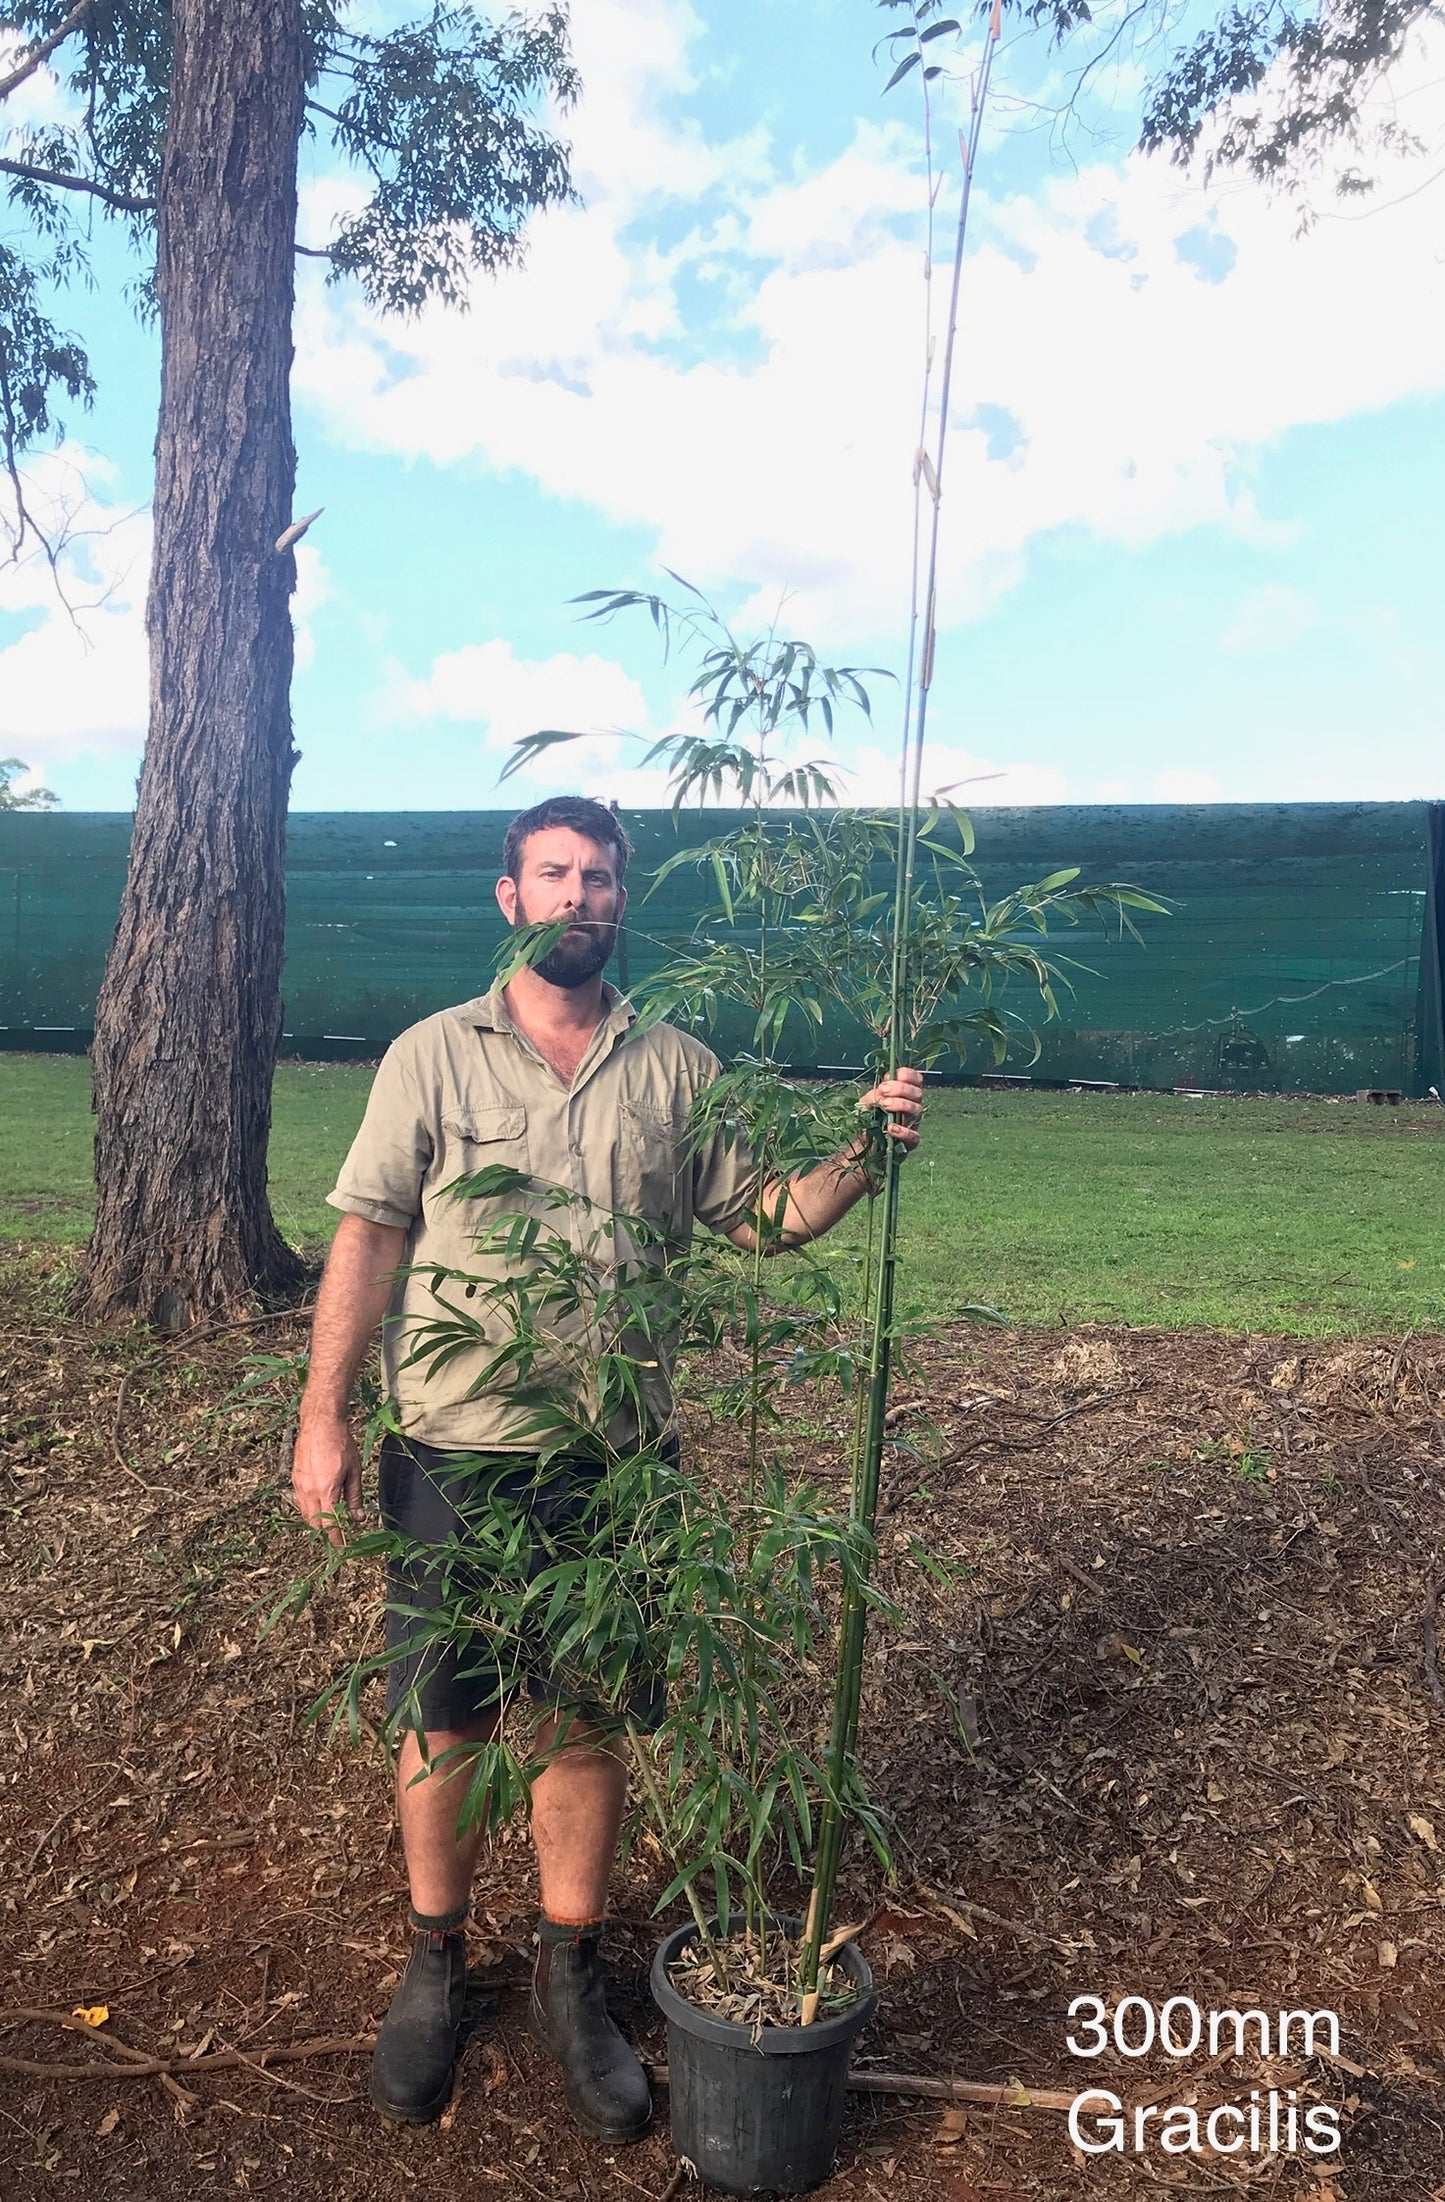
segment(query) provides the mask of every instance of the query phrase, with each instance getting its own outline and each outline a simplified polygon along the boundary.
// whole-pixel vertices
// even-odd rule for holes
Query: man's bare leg
[[[551,1751],[561,1731],[564,1743],[532,1786],[531,1821],[537,1857],[542,1912],[555,1923],[576,1926],[593,1925],[603,1918],[626,1799],[626,1768],[615,1747],[574,1718],[565,1724],[552,1717],[543,1723],[536,1738],[539,1751]]]
[[[537,1853],[542,1910],[557,1923],[588,1925],[603,1917],[626,1797],[626,1770],[614,1747],[573,1719],[565,1728],[565,1742],[532,1785],[532,1828]],[[425,1761],[414,1729],[405,1732],[396,1760],[397,1807],[414,1910],[424,1917],[446,1916],[467,1903],[483,1838],[479,1826],[458,1834],[458,1820],[473,1768],[468,1757],[438,1765],[449,1751],[491,1739],[497,1724],[492,1716],[457,1729],[427,1731]],[[561,1723],[551,1717],[537,1730],[538,1753],[552,1751]]]
[[[456,1747],[489,1741],[497,1729],[495,1714],[453,1730],[427,1731],[425,1762],[415,1730],[407,1729],[398,1751],[396,1769],[397,1808],[414,1912],[424,1917],[445,1917],[467,1906],[483,1835],[479,1824],[459,1835],[459,1817],[475,1765],[469,1755],[438,1767],[437,1762]]]

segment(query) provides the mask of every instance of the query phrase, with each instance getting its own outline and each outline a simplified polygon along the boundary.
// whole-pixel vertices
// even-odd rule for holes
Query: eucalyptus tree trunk
[[[289,414],[298,147],[303,97],[301,0],[173,0],[174,62],[157,217],[162,369],[148,628],[152,701],[127,882],[97,1012],[94,1052],[97,1214],[80,1301],[93,1314],[131,1311],[170,1330],[297,1288],[301,1265],[275,1229],[265,1189],[271,1086],[281,1027],[285,822],[293,758],[290,717],[292,552],[274,547],[291,520],[295,462]]]

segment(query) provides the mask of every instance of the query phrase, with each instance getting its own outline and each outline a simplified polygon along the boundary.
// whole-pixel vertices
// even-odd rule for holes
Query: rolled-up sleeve
[[[697,1146],[692,1159],[692,1206],[695,1220],[722,1236],[755,1215],[760,1173],[754,1154],[740,1123],[721,1126]],[[702,1083],[706,1084],[717,1076],[722,1066],[710,1057],[711,1071]]]
[[[327,1202],[337,1209],[386,1226],[409,1229],[420,1211],[422,1185],[434,1151],[433,1133],[403,1041],[390,1048],[378,1068],[361,1125]]]

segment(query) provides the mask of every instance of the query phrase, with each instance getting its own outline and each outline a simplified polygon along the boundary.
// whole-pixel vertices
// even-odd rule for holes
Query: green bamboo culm
[[[801,2023],[810,2024],[817,2014],[821,1957],[832,1922],[848,1797],[852,1789],[868,1610],[868,1573],[872,1557],[892,1355],[902,1150],[879,1126],[883,1144],[877,1262],[870,1319],[867,1396],[851,1483],[852,1561],[842,1594],[836,1679],[814,1874],[798,1971]],[[900,759],[900,811],[896,853],[887,1067],[895,1075],[910,1022],[912,907],[921,804],[922,766],[936,643],[936,595],[942,482],[960,291],[972,183],[1001,16],[1000,0],[996,1],[975,82],[967,138],[961,138],[963,165],[934,459],[927,460],[922,437],[917,465],[919,496],[926,484],[932,507],[922,617],[921,661],[918,652],[920,578],[915,531],[913,606]]]

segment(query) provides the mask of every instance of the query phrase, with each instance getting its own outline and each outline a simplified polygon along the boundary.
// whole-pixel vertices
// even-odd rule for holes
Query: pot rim
[[[865,1957],[856,1942],[848,1941],[838,1954],[860,1992],[846,2008],[806,2027],[763,2026],[760,2035],[741,2022],[715,2017],[681,1994],[668,1978],[668,1966],[699,1930],[692,1921],[672,1932],[657,1948],[650,1973],[650,1991],[666,2019],[696,2039],[733,2050],[752,2050],[764,2056],[807,2055],[850,2041],[873,2017],[878,2001],[878,1991]]]

